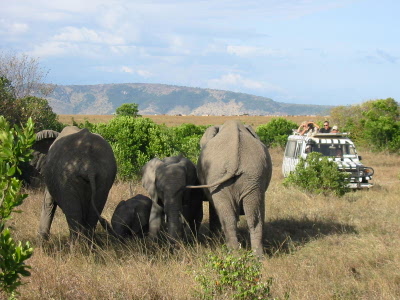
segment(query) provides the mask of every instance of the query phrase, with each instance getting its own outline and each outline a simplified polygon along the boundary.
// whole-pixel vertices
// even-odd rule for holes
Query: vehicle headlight
[[[363,170],[365,174],[365,176],[371,176],[375,173],[374,172],[373,168],[369,167],[367,167]]]

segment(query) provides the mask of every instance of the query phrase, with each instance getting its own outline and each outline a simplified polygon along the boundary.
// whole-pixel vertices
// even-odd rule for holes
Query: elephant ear
[[[216,136],[219,131],[220,127],[221,126],[212,126],[208,128],[207,128],[200,141],[200,147],[202,148],[207,144],[209,140]]]
[[[142,171],[142,184],[149,194],[151,199],[156,202],[158,201],[158,197],[156,187],[156,171],[159,166],[165,163],[158,158],[154,158],[148,162],[143,166]]]
[[[257,135],[255,131],[252,127],[253,126],[248,125],[244,125],[248,132],[255,138],[259,140],[260,140],[259,136]]]

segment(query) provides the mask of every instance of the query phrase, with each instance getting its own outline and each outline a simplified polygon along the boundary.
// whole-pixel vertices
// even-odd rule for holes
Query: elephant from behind
[[[197,168],[198,175],[201,186],[190,186],[190,188],[204,188],[210,204],[210,229],[215,230],[221,225],[226,239],[227,245],[232,248],[237,249],[239,245],[237,234],[237,224],[241,210],[245,214],[250,234],[252,248],[257,255],[263,256],[263,246],[262,242],[265,213],[265,194],[271,178],[272,170],[271,158],[267,148],[261,141],[251,126],[246,126],[239,121],[229,120],[222,125],[209,127],[205,132],[200,141],[201,150]]]
[[[61,208],[66,218],[70,232],[71,241],[82,235],[91,238],[105,204],[116,175],[117,167],[113,151],[109,143],[99,135],[91,133],[88,129],[80,129],[74,126],[67,126],[61,132],[48,151],[45,164],[42,171],[46,185],[45,196],[42,208],[39,227],[39,236],[44,239],[48,238],[57,205]]]

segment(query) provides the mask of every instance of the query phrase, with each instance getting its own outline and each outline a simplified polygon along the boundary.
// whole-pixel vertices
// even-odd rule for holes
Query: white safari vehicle
[[[369,188],[373,185],[369,182],[372,178],[374,171],[371,167],[366,167],[360,162],[361,157],[357,155],[354,143],[351,140],[346,133],[316,133],[312,135],[301,135],[295,132],[287,138],[288,139],[284,155],[282,170],[284,177],[288,177],[289,173],[294,171],[301,158],[306,158],[309,152],[320,152],[323,156],[327,156],[331,160],[335,161],[341,171],[348,172],[350,177],[350,182],[348,186],[355,189]]]

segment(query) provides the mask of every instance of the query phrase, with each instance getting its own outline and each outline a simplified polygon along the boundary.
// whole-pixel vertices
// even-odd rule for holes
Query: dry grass
[[[161,115],[144,115],[143,117],[149,118],[158,124],[164,124],[169,127],[176,126],[186,123],[191,123],[197,125],[214,125],[223,124],[225,121],[234,119],[236,120],[240,120],[246,124],[256,127],[262,124],[268,123],[273,118],[277,118],[277,116],[183,116]],[[84,123],[86,120],[92,123],[106,123],[116,116],[113,115],[59,115],[59,121],[65,124],[71,125],[73,120],[78,123]],[[326,117],[320,116],[285,116],[283,117],[299,124],[305,120],[324,121]]]
[[[375,168],[374,187],[369,191],[352,192],[342,198],[307,195],[296,190],[283,188],[281,170],[282,150],[272,148],[273,168],[273,178],[267,194],[265,246],[267,255],[263,263],[263,276],[273,278],[272,295],[281,297],[288,291],[291,299],[400,299],[400,200],[399,175],[400,157],[384,154],[363,153],[364,163]],[[66,246],[68,233],[65,217],[58,210],[53,224],[51,245],[44,248],[39,247],[36,238],[42,196],[41,192],[31,194],[22,206],[23,213],[16,214],[12,222],[15,238],[22,240],[31,240],[35,248],[34,256],[27,262],[32,266],[32,276],[24,280],[27,284],[20,288],[21,299],[195,299],[192,292],[196,287],[193,270],[202,269],[202,260],[210,249],[219,250],[209,245],[210,238],[203,238],[200,243],[182,245],[180,250],[172,255],[166,248],[147,241],[134,241],[125,245],[111,243],[99,227],[98,234],[101,246],[90,252],[82,246],[71,249]],[[103,215],[110,219],[117,202],[130,196],[130,188],[128,183],[116,183],[113,187]],[[145,193],[139,184],[132,183],[133,193]],[[203,230],[207,228],[208,222],[206,214]],[[243,218],[240,223],[243,230],[245,226]],[[243,234],[244,245],[248,235]]]

